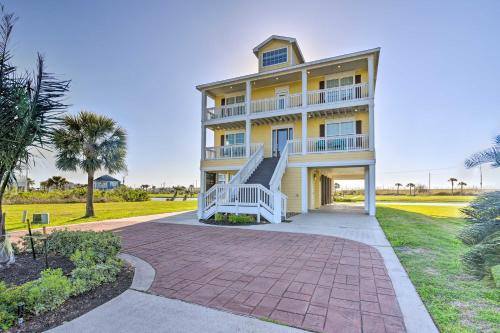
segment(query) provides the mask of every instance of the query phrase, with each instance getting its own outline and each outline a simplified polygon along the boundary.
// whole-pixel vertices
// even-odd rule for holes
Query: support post
[[[367,60],[368,64],[367,63],[368,71],[368,97],[371,99],[375,98],[374,97],[375,80],[374,75],[374,60],[373,55],[370,55]]]
[[[204,205],[204,195],[206,191],[206,175],[205,171],[200,171],[200,190],[198,196],[198,219],[200,219],[203,217]]]
[[[245,104],[245,112],[248,116],[251,112],[251,102],[252,96],[251,81],[246,81],[246,85]]]
[[[308,105],[307,96],[307,81],[308,79],[307,75],[307,71],[306,69],[302,69],[301,84],[302,82],[302,107],[306,107]]]
[[[369,211],[369,176],[368,167],[365,167],[364,170],[364,209],[367,214]]]
[[[202,91],[201,112],[201,160],[205,160],[206,137],[206,129],[204,123],[205,119],[205,115],[207,103],[207,96],[206,91]]]
[[[303,213],[307,213],[308,211],[308,171],[307,167],[301,167],[301,212]]]
[[[249,158],[251,154],[251,120],[247,118],[246,120],[245,139],[245,146],[246,158]]]
[[[376,193],[375,172],[375,164],[370,164],[368,168],[369,168],[369,197],[369,215],[371,216],[375,216],[376,210]]]
[[[282,196],[281,192],[277,191],[274,191],[273,196],[274,200],[273,201],[273,208],[274,206],[273,213],[273,223],[281,223],[282,214],[281,213],[281,204]]]
[[[369,149],[370,151],[374,151],[375,150],[374,133],[375,128],[373,127],[375,126],[374,121],[374,105],[373,101],[370,101],[368,110],[369,122]]]

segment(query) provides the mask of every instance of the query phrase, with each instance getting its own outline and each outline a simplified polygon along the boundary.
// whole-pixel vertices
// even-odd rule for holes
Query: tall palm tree
[[[5,231],[6,230],[4,215],[2,211],[2,199],[8,186],[15,181],[14,171],[28,168],[33,162],[35,151],[44,150],[49,145],[53,128],[59,123],[61,114],[65,111],[66,105],[61,102],[69,86],[69,81],[59,81],[51,74],[46,72],[44,58],[38,55],[35,73],[31,74],[19,71],[12,61],[9,45],[16,18],[14,14],[5,12],[4,6],[0,6],[0,265],[11,263],[14,259],[13,251]]]
[[[111,174],[126,170],[125,158],[126,154],[126,140],[127,136],[125,130],[117,125],[113,119],[90,112],[86,111],[82,111],[76,116],[66,116],[64,119],[64,125],[56,130],[54,134],[54,144],[57,150],[56,161],[57,168],[64,171],[77,171],[79,168],[88,174],[87,190],[86,211],[85,216],[88,217],[94,216],[93,198],[94,176],[97,171],[104,169]]]
[[[66,178],[65,178],[61,176],[54,176],[46,180],[46,182],[48,187],[55,187],[55,188],[60,190],[64,189],[64,186],[69,183]]]
[[[410,194],[411,196],[412,194],[412,188],[415,188],[415,184],[413,183],[409,183],[405,186],[409,188]],[[413,195],[415,195],[415,190],[414,193]]]
[[[397,195],[399,195],[399,188],[403,186],[401,183],[396,183],[395,185],[397,188]]]
[[[463,189],[465,185],[466,186],[468,185],[463,181],[461,181],[456,185],[460,186],[461,190],[460,189],[461,193],[463,193]]]
[[[453,196],[454,188],[454,183],[458,181],[456,178],[451,177],[448,181],[451,182],[451,193]]]
[[[465,167],[470,168],[483,164],[491,163],[491,167],[500,167],[500,135],[498,135],[494,138],[493,146],[482,151],[478,152],[474,154],[465,161]]]

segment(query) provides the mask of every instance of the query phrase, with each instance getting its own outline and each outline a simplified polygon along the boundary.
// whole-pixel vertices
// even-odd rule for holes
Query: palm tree
[[[26,180],[27,184],[26,182],[27,186],[27,191],[31,191],[30,190],[31,187],[32,189],[35,184],[35,181],[32,179],[28,177],[27,178]]]
[[[403,186],[401,183],[396,183],[395,185],[397,188],[397,195],[399,195],[399,188]]]
[[[54,144],[57,150],[56,161],[56,165],[60,170],[67,171],[77,171],[79,168],[88,174],[87,190],[86,211],[85,216],[88,217],[94,216],[93,199],[94,176],[97,171],[104,169],[111,174],[126,170],[125,158],[126,154],[126,133],[124,129],[118,126],[114,120],[108,117],[99,115],[87,111],[83,111],[75,116],[66,116],[64,119],[64,125],[56,130],[54,134]]]
[[[47,184],[49,188],[51,187],[55,187],[56,189],[63,190],[65,185],[66,185],[69,183],[66,178],[65,178],[61,176],[53,176],[47,180]]]
[[[44,58],[39,54],[37,60],[36,71],[32,74],[27,74],[23,71],[18,71],[17,67],[12,64],[12,58],[9,48],[9,44],[16,19],[14,14],[5,12],[4,6],[0,6],[0,123],[0,265],[12,262],[14,258],[10,242],[5,232],[5,221],[2,209],[2,200],[7,187],[15,181],[14,171],[28,168],[33,162],[34,157],[33,152],[46,149],[50,142],[52,131],[59,123],[61,114],[65,111],[67,106],[60,101],[68,90],[69,82],[57,80],[52,74],[46,72]]]
[[[457,179],[452,177],[453,178],[451,178],[447,181],[451,182],[451,194],[453,195],[454,186],[454,182],[455,182],[459,181]]]
[[[409,183],[405,186],[409,188],[410,194],[411,196],[412,192],[411,193],[413,187],[414,188],[415,188],[415,184],[413,183]],[[415,190],[414,193],[413,195],[415,195]]]
[[[463,187],[468,185],[464,182],[462,181],[461,181],[456,185],[460,186],[462,195],[463,193]]]
[[[469,158],[465,162],[465,167],[470,168],[483,164],[491,163],[491,166],[496,168],[500,166],[500,135],[497,135],[494,140],[493,146],[482,151],[478,152],[474,154]]]

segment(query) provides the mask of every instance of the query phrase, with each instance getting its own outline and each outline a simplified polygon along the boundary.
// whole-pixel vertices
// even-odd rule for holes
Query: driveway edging
[[[146,292],[151,286],[154,280],[156,273],[155,269],[147,262],[135,256],[125,253],[119,253],[118,257],[126,261],[135,268],[133,280],[131,285],[129,289]]]

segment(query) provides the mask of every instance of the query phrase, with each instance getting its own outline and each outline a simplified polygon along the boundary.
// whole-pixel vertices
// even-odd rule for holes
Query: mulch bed
[[[87,293],[72,297],[56,310],[42,314],[36,317],[27,316],[25,324],[23,328],[12,327],[8,332],[42,332],[60,325],[66,322],[74,319],[84,314],[119,295],[128,289],[133,281],[134,269],[127,264],[118,275],[116,281],[111,283],[106,283]]]
[[[16,262],[8,267],[0,268],[0,280],[8,284],[19,285],[39,278],[42,271],[46,269],[45,260],[44,255],[38,255],[35,261],[30,253],[26,253],[16,255]],[[49,256],[48,259],[49,268],[61,268],[66,276],[73,270],[74,266],[70,259],[62,256]]]
[[[213,225],[230,226],[237,226],[248,225],[248,226],[252,225],[256,225],[269,224],[269,222],[265,221],[258,222],[240,223],[233,223],[229,221],[225,220],[226,221],[217,221],[214,219],[210,219],[208,220],[200,220],[201,223]]]

